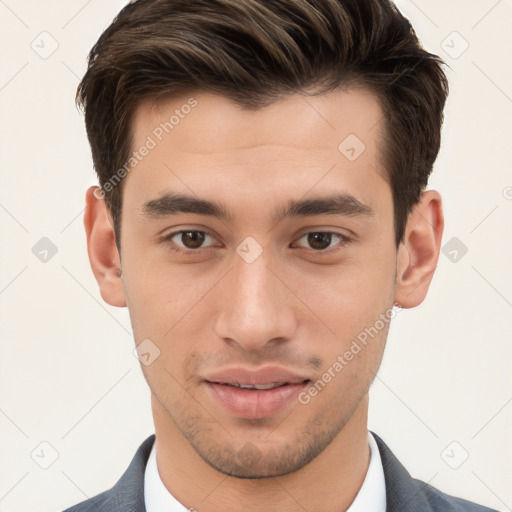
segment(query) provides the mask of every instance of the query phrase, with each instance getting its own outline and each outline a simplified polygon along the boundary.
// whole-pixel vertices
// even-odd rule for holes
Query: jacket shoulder
[[[420,489],[426,500],[430,505],[432,511],[447,512],[499,512],[495,509],[492,509],[465,499],[449,495],[430,485],[414,478],[413,480],[417,488]]]
[[[418,512],[499,512],[495,509],[492,509],[461,498],[449,495],[443,492],[429,484],[417,479],[413,478],[380,437],[371,431],[377,443],[381,457],[385,477],[387,508],[387,512],[407,512],[411,511]]]
[[[112,499],[112,495],[113,489],[110,489],[99,494],[95,496],[64,510],[63,512],[107,512],[107,509],[111,511]]]
[[[62,511],[64,512],[145,512],[144,497],[144,474],[149,455],[156,436],[152,434],[140,445],[129,466],[121,477],[112,488]]]

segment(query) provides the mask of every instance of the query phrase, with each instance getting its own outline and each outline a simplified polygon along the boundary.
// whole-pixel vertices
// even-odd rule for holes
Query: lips
[[[275,415],[290,406],[309,381],[307,376],[280,367],[269,366],[257,369],[245,368],[231,368],[209,374],[204,378],[210,399],[236,417],[254,419],[267,417]]]
[[[249,385],[265,385],[282,383],[293,384],[300,383],[308,379],[308,377],[298,372],[294,372],[285,368],[274,366],[268,366],[259,368],[250,368],[234,367],[225,369],[221,371],[210,373],[205,376],[205,380],[210,382],[234,385],[240,384]]]
[[[274,388],[289,384],[286,382],[277,382],[279,383],[259,384],[244,384],[240,383],[230,384],[226,383],[224,384],[230,385],[244,389],[250,389],[265,390],[272,389]]]

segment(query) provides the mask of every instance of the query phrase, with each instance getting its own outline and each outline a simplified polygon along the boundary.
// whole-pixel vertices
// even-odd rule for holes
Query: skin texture
[[[275,364],[316,381],[349,349],[354,339],[398,303],[402,308],[414,307],[424,300],[438,260],[443,224],[441,197],[436,191],[425,191],[409,218],[404,241],[397,250],[394,241],[392,193],[379,157],[384,115],[374,94],[361,89],[308,97],[293,95],[256,111],[244,111],[228,99],[205,92],[192,95],[198,103],[130,172],[124,180],[121,239],[122,264],[115,244],[113,222],[103,200],[95,196],[95,186],[87,190],[85,221],[90,262],[104,300],[110,305],[129,308],[136,345],[149,338],[160,350],[160,355],[150,366],[140,365],[151,390],[159,472],[166,487],[184,506],[202,511],[275,510],[341,511],[348,508],[362,485],[369,463],[367,436],[368,390],[381,362],[388,330],[388,323],[306,405],[296,400],[272,416],[254,420],[227,413],[212,397],[203,378],[210,372],[236,366],[253,369]],[[274,209],[292,199],[325,196],[337,192],[349,194],[372,209],[373,215],[321,215],[272,219]],[[154,219],[143,214],[143,204],[171,190],[223,203],[233,216],[228,220],[187,212]],[[148,100],[139,106],[133,119],[134,149],[142,146],[154,129],[189,99],[188,95],[156,105]],[[337,147],[351,133],[365,144],[365,150],[352,162]],[[164,237],[179,229],[207,231],[200,253],[180,234],[167,241]],[[250,264],[235,249],[250,235],[263,250]],[[322,232],[337,233],[349,238],[348,243],[334,236],[319,251],[305,234]]]

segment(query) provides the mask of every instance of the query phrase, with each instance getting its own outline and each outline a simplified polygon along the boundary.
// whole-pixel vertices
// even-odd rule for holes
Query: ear
[[[395,288],[395,302],[404,308],[412,308],[422,303],[425,298],[433,276],[439,258],[444,221],[441,195],[436,191],[430,190],[422,193],[419,203],[415,205],[409,217],[406,228],[404,238],[398,249],[397,268],[397,274]]]
[[[99,285],[101,295],[104,301],[113,306],[122,307],[126,306],[126,301],[120,273],[120,257],[116,245],[112,219],[101,193],[101,188],[92,185],[86,192],[86,207],[84,217],[84,223],[87,239],[88,254],[93,273]]]

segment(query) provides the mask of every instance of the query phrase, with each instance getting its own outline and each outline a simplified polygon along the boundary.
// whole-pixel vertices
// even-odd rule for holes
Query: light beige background
[[[74,95],[89,49],[125,2],[118,0],[0,0],[0,130],[2,186],[0,190],[0,226],[2,240],[0,286],[1,330],[0,382],[0,512],[55,512],[111,487],[125,470],[139,444],[153,431],[148,388],[132,351],[134,344],[127,310],[113,308],[103,303],[88,263],[82,219],[85,189],[96,182],[82,117],[74,107]],[[510,440],[512,417],[511,357],[512,308],[512,124],[512,2],[508,0],[402,0],[397,4],[411,21],[426,48],[446,58],[451,89],[443,132],[443,144],[430,185],[443,194],[446,222],[443,244],[456,237],[469,251],[455,263],[443,254],[427,301],[417,309],[402,311],[393,323],[383,364],[371,392],[370,428],[379,433],[413,475],[445,491],[506,511],[512,510],[512,444]],[[49,238],[59,251],[44,264],[31,251],[43,236]],[[30,43],[52,49],[45,31],[59,44],[55,52],[43,60]],[[52,449],[40,442],[49,443],[59,456],[47,470],[38,465],[51,462]],[[467,451],[469,458],[457,469],[450,468],[460,462]],[[459,57],[465,40],[470,46]]]

